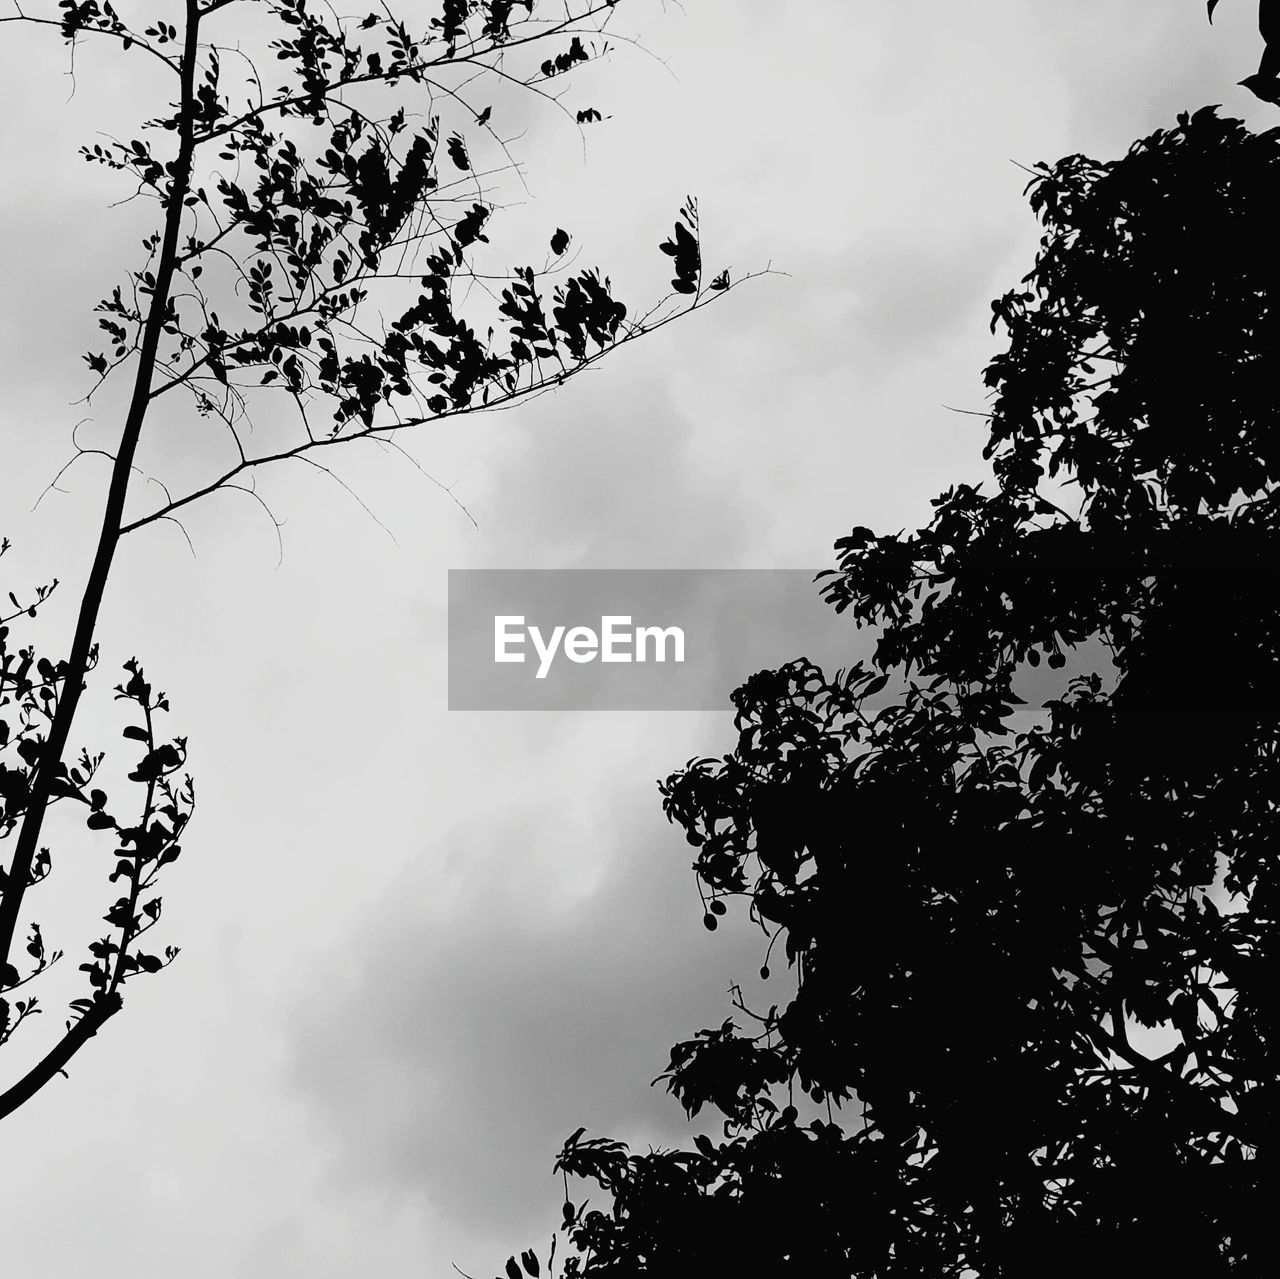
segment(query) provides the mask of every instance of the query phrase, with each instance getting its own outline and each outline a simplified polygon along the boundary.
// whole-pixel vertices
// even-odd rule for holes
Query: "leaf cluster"
[[[119,172],[166,215],[180,208],[176,241],[158,232],[144,241],[146,260],[97,307],[107,346],[83,357],[100,381],[142,359],[157,288],[164,296],[150,403],[180,390],[230,445],[227,467],[185,494],[172,494],[127,528],[164,518],[212,490],[237,486],[252,468],[354,437],[385,440],[394,432],[448,415],[490,408],[554,387],[622,342],[636,338],[730,287],[725,271],[703,293],[696,207],[690,197],[664,250],[675,258],[674,294],[640,315],[614,296],[608,275],[564,260],[569,233],[556,230],[548,259],[496,274],[475,262],[498,206],[497,178],[520,171],[478,86],[505,84],[550,101],[580,128],[605,118],[592,107],[570,109],[561,102],[573,71],[609,53],[604,31],[614,3],[555,7],[498,0],[450,0],[415,29],[389,10],[347,19],[301,0],[262,0],[254,8],[274,33],[253,50],[207,39],[235,0],[198,5],[185,33],[162,21],[130,26],[107,3],[63,1],[63,36],[107,35],[165,62],[182,89],[170,112],[146,122],[139,137],[83,146],[84,158]],[[252,409],[266,387],[286,397],[297,431],[287,442],[251,448]],[[517,56],[549,44],[554,52],[522,67]],[[256,59],[271,58],[274,88]]]
[[[75,764],[43,762],[44,745],[68,677],[68,663],[37,656],[32,646],[10,649],[10,624],[18,617],[31,618],[57,585],[38,588],[25,606],[10,594],[14,613],[0,621],[0,830],[0,843],[12,836],[26,813],[38,768],[51,768],[50,804],[73,802],[84,806],[86,828],[106,834],[113,846],[114,868],[107,877],[121,892],[103,918],[112,931],[88,947],[89,959],[78,967],[85,974],[90,993],[69,1003],[74,1017],[67,1030],[91,1014],[95,1025],[119,1009],[122,984],[139,974],[156,972],[174,959],[178,948],[166,945],[162,956],[139,949],[138,942],[161,919],[162,899],[154,891],[159,870],[180,856],[180,837],[195,805],[191,780],[185,773],[186,739],[162,740],[157,734],[156,716],[170,709],[165,693],[153,690],[135,658],[124,663],[128,678],[115,688],[115,699],[133,704],[137,718],[123,728],[123,737],[140,745],[141,753],[128,777],[142,791],[128,820],[115,815],[108,793],[95,783],[106,755],[82,750]],[[13,992],[33,981],[62,957],[62,950],[48,951],[39,922],[31,921],[26,953],[32,962],[26,974],[9,962],[0,971],[0,1047],[7,1043],[24,1020],[43,1011],[34,995],[12,1000]],[[50,849],[41,847],[22,883],[11,879],[12,871],[0,870],[0,902],[11,896],[22,902],[28,890],[46,881],[54,867]],[[8,1113],[22,1089],[21,1083],[0,1096],[0,1113]]]

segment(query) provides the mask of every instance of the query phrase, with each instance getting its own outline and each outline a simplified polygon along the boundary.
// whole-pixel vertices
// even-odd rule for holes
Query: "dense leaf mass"
[[[1280,953],[1277,919],[1277,618],[1273,595],[1279,467],[1275,209],[1280,206],[1280,129],[1256,135],[1207,107],[1105,164],[1074,156],[1038,169],[1028,192],[1045,230],[1033,272],[992,308],[1010,341],[987,369],[994,490],[960,484],[938,497],[927,528],[890,537],[860,527],[838,543],[839,569],[823,579],[826,599],[878,633],[874,662],[830,677],[804,659],[754,677],[734,693],[738,746],[721,760],[695,760],[661,786],[667,815],[687,832],[703,894],[744,896],[796,973],[795,996],[742,1031],[732,1021],[674,1048],[665,1081],[691,1115],[710,1105],[725,1114],[724,1141],[641,1155],[576,1133],[557,1166],[608,1191],[611,1209],[566,1206],[567,1275],[676,1277],[709,1274],[895,1277],[1279,1273],[1273,1227]],[[1110,655],[1070,680],[1061,670],[1071,652]],[[1018,694],[1049,677],[1061,685],[1036,706]]]

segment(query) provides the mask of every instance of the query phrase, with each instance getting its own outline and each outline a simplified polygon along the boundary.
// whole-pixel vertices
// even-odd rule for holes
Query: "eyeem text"
[[[527,635],[539,659],[538,679],[545,678],[559,650],[574,663],[585,663],[597,660],[608,663],[623,663],[652,661],[684,663],[685,658],[685,637],[681,627],[632,626],[632,617],[622,615],[602,615],[600,632],[586,626],[555,626],[547,638],[537,626],[526,626],[524,615],[497,615],[494,619],[494,662],[523,663],[526,659],[524,648]],[[646,656],[646,644],[653,641],[653,658]],[[674,655],[668,658],[668,642]]]

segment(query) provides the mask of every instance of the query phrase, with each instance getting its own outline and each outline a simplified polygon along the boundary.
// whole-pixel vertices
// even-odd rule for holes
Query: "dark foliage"
[[[194,790],[186,769],[186,739],[162,740],[157,731],[157,715],[170,709],[166,695],[153,689],[135,658],[124,663],[128,679],[115,688],[115,699],[133,703],[138,713],[121,735],[138,744],[141,754],[127,778],[141,790],[134,806],[136,819],[124,820],[112,814],[108,793],[95,783],[106,755],[82,750],[74,766],[57,761],[49,784],[50,804],[73,802],[84,806],[86,827],[115,847],[102,872],[121,894],[103,917],[111,931],[88,947],[88,961],[78,966],[87,975],[88,995],[72,1001],[66,1032],[44,1061],[45,1069],[29,1072],[0,1094],[0,1116],[6,1115],[29,1099],[122,1004],[122,986],[137,974],[158,972],[178,955],[178,947],[166,946],[162,956],[139,949],[139,940],[161,920],[162,900],[155,890],[159,870],[181,855],[180,837],[194,809]],[[41,751],[65,693],[69,664],[38,656],[32,646],[13,648],[9,639],[13,621],[33,617],[58,584],[40,588],[26,605],[9,593],[11,611],[0,615],[0,841],[10,838],[29,812]],[[47,949],[39,922],[28,924],[26,974],[9,961],[0,966],[0,1045],[4,1046],[24,1021],[43,1012],[38,997],[23,989],[63,957],[63,951]],[[22,893],[46,881],[55,863],[50,849],[41,847],[19,885],[11,880],[14,871],[0,868],[0,894]],[[92,650],[89,666],[97,665],[97,649]],[[9,549],[8,541],[0,541],[0,556]]]
[[[698,850],[694,868],[712,907],[741,896],[795,971],[796,991],[784,1008],[755,1014],[752,1034],[729,1022],[673,1049],[665,1084],[692,1116],[708,1105],[724,1113],[724,1140],[645,1154],[575,1133],[556,1166],[605,1190],[612,1207],[566,1204],[567,1276],[783,1275],[915,1279],[1100,1274],[1280,1274],[1274,1232],[1280,970],[1276,857],[1280,651],[1273,581],[1280,507],[1276,210],[1280,205],[1280,130],[1256,135],[1207,107],[1101,165],[1078,155],[1038,169],[1027,190],[1045,230],[1034,270],[992,308],[1010,343],[985,371],[993,396],[985,454],[997,475],[994,491],[959,484],[937,498],[927,527],[890,537],[860,527],[838,543],[839,570],[824,576],[824,597],[878,635],[873,665],[827,676],[804,659],[754,677],[734,693],[738,746],[725,758],[696,760],[662,784],[665,810]],[[1063,665],[1087,639],[1111,660],[1068,681]],[[1018,694],[1049,678],[1063,685],[1037,707]]]

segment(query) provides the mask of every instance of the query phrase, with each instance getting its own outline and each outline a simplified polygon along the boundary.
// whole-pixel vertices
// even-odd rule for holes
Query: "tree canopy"
[[[662,1080],[691,1116],[710,1106],[724,1115],[724,1139],[642,1154],[578,1130],[555,1166],[604,1190],[612,1204],[565,1203],[566,1275],[678,1277],[711,1274],[901,1277],[1277,1273],[1273,1226],[1280,952],[1276,863],[1279,637],[1272,585],[1280,521],[1275,216],[1280,190],[1280,129],[1257,134],[1208,107],[1148,136],[1111,163],[1076,155],[1036,168],[1027,192],[1044,230],[1033,270],[991,308],[1008,345],[984,371],[991,398],[985,450],[995,485],[958,483],[936,498],[926,527],[887,537],[860,526],[837,543],[838,569],[822,577],[825,599],[876,635],[873,660],[829,675],[802,657],[735,690],[737,746],[721,759],[695,759],[660,785],[666,814],[686,832],[711,928],[738,898],[794,971],[794,996],[763,1012],[738,999],[736,1017],[675,1047]]]
[[[190,0],[163,6],[128,0],[38,0],[0,16],[9,37],[28,27],[75,48],[92,40],[145,67],[133,135],[82,146],[84,160],[109,170],[123,195],[150,203],[154,216],[139,258],[96,307],[101,343],[83,356],[94,379],[87,401],[108,381],[122,391],[105,436],[87,444],[74,437],[71,466],[94,455],[109,462],[94,553],[65,656],[40,655],[9,631],[36,615],[57,582],[17,598],[0,623],[0,829],[8,851],[0,867],[0,1047],[41,1007],[25,988],[64,952],[46,948],[26,894],[47,879],[54,855],[41,843],[52,804],[83,804],[88,829],[115,846],[111,880],[122,893],[103,917],[112,932],[89,946],[85,997],[72,1000],[65,1032],[13,1084],[0,1088],[0,1119],[27,1101],[123,1006],[122,984],[171,960],[136,948],[161,915],[154,876],[175,857],[194,802],[184,738],[158,739],[153,714],[169,708],[132,657],[115,696],[135,703],[143,718],[122,730],[143,752],[128,780],[142,787],[136,803],[110,807],[99,770],[105,754],[72,743],[77,708],[99,655],[97,627],[111,569],[125,537],[162,522],[178,526],[194,502],[237,490],[271,513],[254,485],[264,467],[302,462],[329,474],[333,447],[360,442],[393,449],[406,431],[450,417],[502,407],[556,388],[622,345],[727,293],[729,272],[703,273],[696,201],[689,196],[654,260],[673,273],[667,293],[641,312],[614,297],[608,274],[579,263],[569,230],[556,226],[525,265],[481,263],[505,178],[521,172],[511,149],[523,132],[528,98],[541,99],[580,131],[603,120],[597,107],[567,102],[575,70],[605,56],[616,0],[549,5],[535,0],[456,0],[349,15],[303,0]],[[157,414],[182,448],[148,448]],[[28,963],[14,949],[29,928]],[[179,477],[151,470],[156,460],[179,469]]]

